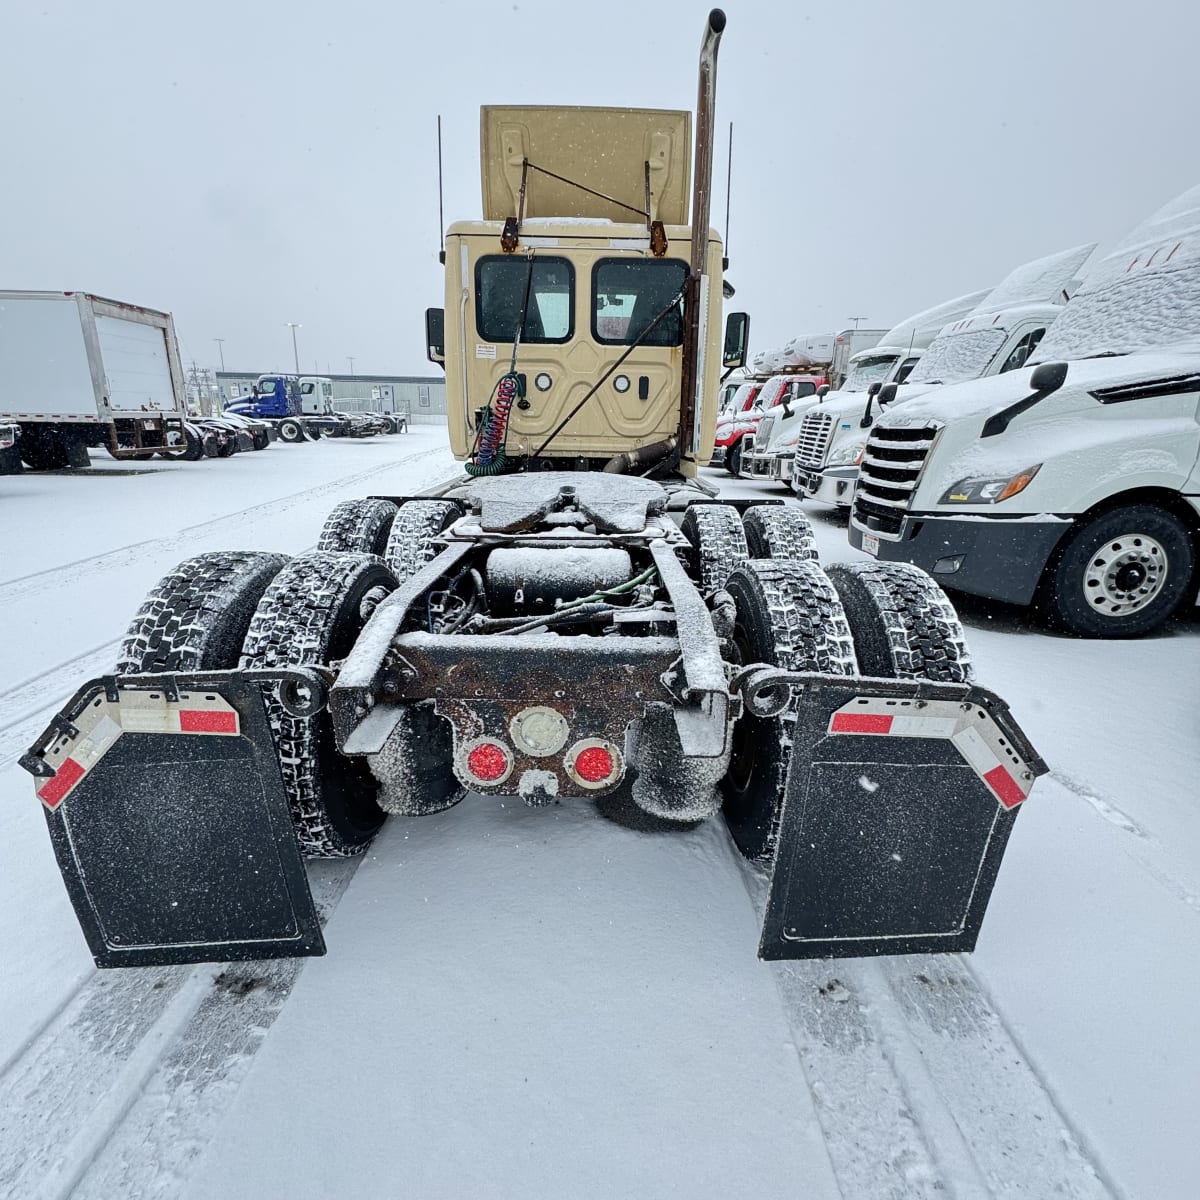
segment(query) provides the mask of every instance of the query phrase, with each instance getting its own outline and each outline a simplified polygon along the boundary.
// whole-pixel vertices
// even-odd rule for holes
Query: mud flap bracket
[[[59,868],[92,954],[100,968],[321,955],[326,949],[294,832],[263,698],[264,686],[291,690],[290,705],[323,704],[326,687],[319,675],[288,671],[117,677],[95,680],[80,689],[21,763],[35,775]]]

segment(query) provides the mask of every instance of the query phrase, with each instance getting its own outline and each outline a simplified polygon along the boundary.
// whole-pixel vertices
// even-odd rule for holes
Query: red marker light
[[[575,770],[582,779],[590,783],[604,782],[613,775],[616,765],[612,755],[607,749],[601,746],[590,746],[579,753],[575,760]]]
[[[485,783],[494,783],[503,779],[512,767],[509,752],[500,744],[493,742],[480,742],[469,751],[466,757],[467,770],[476,779]]]

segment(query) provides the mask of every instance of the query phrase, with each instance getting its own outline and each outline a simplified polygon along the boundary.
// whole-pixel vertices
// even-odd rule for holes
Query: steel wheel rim
[[[1141,611],[1156,600],[1165,587],[1169,571],[1169,563],[1163,546],[1158,540],[1144,533],[1132,533],[1109,539],[1092,553],[1084,570],[1082,585],[1087,604],[1091,610],[1108,617],[1122,617]]]

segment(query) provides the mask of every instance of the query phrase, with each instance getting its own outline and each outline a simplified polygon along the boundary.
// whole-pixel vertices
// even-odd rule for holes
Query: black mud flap
[[[319,955],[326,951],[291,820],[257,674],[225,672],[191,675],[122,677],[94,680],[79,690],[21,764],[35,775],[60,870],[95,961],[101,968]]]
[[[1018,807],[1045,766],[997,696],[972,686],[905,681],[811,677],[800,688],[797,726],[759,954],[764,959],[841,957],[970,951],[974,948]]]

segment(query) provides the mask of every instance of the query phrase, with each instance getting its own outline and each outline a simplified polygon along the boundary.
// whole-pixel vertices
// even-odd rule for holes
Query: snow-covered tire
[[[1153,631],[1197,594],[1197,543],[1195,535],[1175,514],[1150,504],[1135,504],[1107,511],[1081,523],[1051,559],[1034,602],[1049,624],[1077,637],[1122,638],[1140,636]]]
[[[441,534],[460,516],[460,509],[453,501],[435,500],[411,500],[401,505],[394,519],[384,558],[397,580],[403,582],[414,575],[436,556],[442,548]]]
[[[280,440],[289,443],[299,443],[305,440],[304,428],[301,422],[293,418],[286,418],[280,421],[278,428]]]
[[[838,594],[828,577],[814,561],[752,560],[735,570],[724,586],[734,599],[737,614],[733,641],[736,657],[742,665],[761,663],[790,670],[852,676],[857,670],[850,628]],[[796,720],[795,700],[778,717],[760,718],[746,712],[735,725],[730,765],[722,784],[725,819],[742,854],[749,858],[771,857],[775,849]]]
[[[378,600],[396,587],[395,579],[379,559],[372,556],[315,551],[293,559],[266,590],[251,621],[240,663],[246,669],[301,665],[330,665],[348,654]],[[363,851],[385,818],[376,800],[377,784],[363,760],[339,755],[328,708],[311,718],[290,716],[273,688],[266,695],[266,706],[296,833],[302,852],[311,857],[344,857]]]
[[[200,554],[179,564],[155,585],[128,627],[115,668],[118,674],[219,670],[236,668],[252,617],[267,587],[288,561],[285,555],[263,552],[235,551]]]
[[[750,558],[744,527],[736,509],[730,505],[699,503],[687,507],[680,525],[683,533],[692,546],[692,562],[701,591],[707,594],[722,588],[732,571]]]
[[[795,561],[818,560],[818,552],[812,527],[804,511],[794,504],[772,505],[760,504],[749,508],[742,519],[750,557],[754,559],[781,559]]]
[[[938,584],[922,568],[903,562],[858,562],[830,565],[826,570],[839,595],[850,623],[859,669],[863,675],[903,679],[927,679],[942,682],[970,682],[973,673],[965,635],[953,605]]]
[[[321,551],[360,553],[384,556],[393,521],[398,510],[396,505],[390,501],[381,499],[352,499],[341,502],[331,511],[324,524],[316,548]]]

